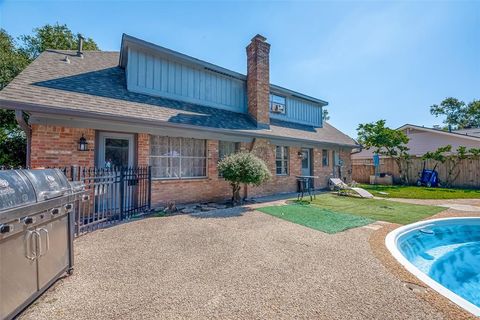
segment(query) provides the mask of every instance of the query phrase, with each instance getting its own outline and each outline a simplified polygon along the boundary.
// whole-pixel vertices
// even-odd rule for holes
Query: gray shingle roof
[[[5,88],[0,93],[0,107],[9,108],[20,108],[30,111],[75,115],[83,117],[136,121],[148,121],[153,123],[195,127],[205,129],[233,131],[253,135],[304,140],[354,146],[355,141],[328,124],[321,128],[317,128],[280,121],[272,120],[270,130],[258,129],[247,115],[179,101],[130,92],[126,89],[125,70],[118,66],[119,52],[106,52],[86,51],[82,60],[72,51],[56,51],[50,50],[44,52]],[[70,59],[70,64],[63,61],[66,56]]]

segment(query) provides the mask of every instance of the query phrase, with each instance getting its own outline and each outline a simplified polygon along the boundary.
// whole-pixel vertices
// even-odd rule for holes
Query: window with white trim
[[[322,149],[322,166],[324,167],[328,167],[329,165],[329,157],[328,153],[329,153],[327,149]]]
[[[152,178],[171,179],[193,178],[206,177],[206,167],[207,163],[206,148],[206,140],[187,138],[183,138],[160,136],[152,136],[150,140],[150,164],[152,168]]]
[[[239,143],[235,142],[225,141],[219,141],[219,149],[218,147],[219,155],[219,160],[221,160],[227,156],[228,156],[237,152],[238,152],[239,148]]]
[[[276,146],[276,174],[279,175],[288,175],[289,173],[289,151],[288,147],[284,146]]]

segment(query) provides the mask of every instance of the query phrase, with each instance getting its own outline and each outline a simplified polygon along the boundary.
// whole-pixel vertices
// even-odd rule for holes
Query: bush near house
[[[252,154],[247,152],[242,152],[228,156],[219,162],[218,167],[219,173],[228,181],[229,181],[232,187],[232,200],[234,204],[240,202],[240,188],[241,184],[253,185],[257,186],[270,179],[271,174],[264,161]]]

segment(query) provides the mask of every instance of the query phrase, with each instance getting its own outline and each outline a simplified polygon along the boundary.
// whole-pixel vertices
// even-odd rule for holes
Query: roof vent
[[[83,58],[83,43],[84,39],[82,35],[80,34],[78,34],[78,43],[77,56],[81,58]]]

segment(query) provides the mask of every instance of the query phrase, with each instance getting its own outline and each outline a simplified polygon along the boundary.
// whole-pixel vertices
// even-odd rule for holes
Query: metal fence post
[[[151,204],[152,182],[151,166],[148,166],[148,208],[150,211],[151,207]]]
[[[124,201],[125,197],[124,193],[125,189],[124,182],[124,170],[122,167],[120,170],[120,220],[124,220]]]

